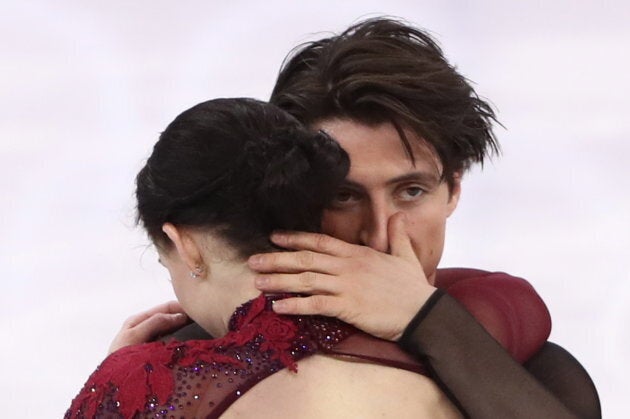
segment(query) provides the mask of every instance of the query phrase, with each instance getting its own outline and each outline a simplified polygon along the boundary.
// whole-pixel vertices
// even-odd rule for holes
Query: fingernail
[[[249,257],[248,261],[248,265],[251,267],[257,267],[261,265],[262,261],[262,256],[258,255],[253,255]]]
[[[286,308],[286,304],[281,300],[274,300],[272,306],[273,310],[278,313],[280,313]]]
[[[286,242],[286,235],[281,232],[276,231],[271,234],[270,238],[273,242],[278,244],[282,244]]]
[[[255,278],[255,286],[258,287],[263,287],[268,284],[269,280],[267,277],[264,277],[260,276]]]

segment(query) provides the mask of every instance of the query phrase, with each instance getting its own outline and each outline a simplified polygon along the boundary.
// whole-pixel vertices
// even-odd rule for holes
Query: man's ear
[[[205,273],[206,268],[199,245],[189,231],[183,228],[179,228],[170,223],[164,223],[161,230],[166,234],[173,243],[181,259],[187,266],[191,272],[191,276],[195,277]]]
[[[453,179],[452,184],[449,191],[449,200],[447,204],[448,208],[447,216],[449,216],[454,212],[457,207],[461,193],[461,186],[462,176],[461,172],[455,172],[453,175]]]

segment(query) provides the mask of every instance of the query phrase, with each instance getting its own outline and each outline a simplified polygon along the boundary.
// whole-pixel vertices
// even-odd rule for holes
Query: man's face
[[[351,243],[366,245],[383,252],[390,250],[387,231],[388,221],[394,213],[403,212],[406,216],[408,233],[428,280],[433,284],[436,270],[443,251],[446,220],[456,208],[460,193],[460,180],[458,175],[450,192],[447,183],[440,180],[442,168],[439,160],[415,134],[405,131],[414,152],[415,165],[405,151],[395,128],[391,123],[369,126],[346,119],[329,119],[314,125],[314,128],[323,130],[337,140],[350,156],[351,166],[348,176],[338,192],[331,208],[324,212],[323,229],[325,233]]]

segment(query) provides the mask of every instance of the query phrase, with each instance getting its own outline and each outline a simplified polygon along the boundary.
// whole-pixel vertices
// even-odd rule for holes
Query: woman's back
[[[157,342],[123,348],[109,356],[90,377],[66,414],[66,418],[109,417],[184,417],[188,418],[249,417],[298,417],[302,418],[391,417],[459,417],[455,409],[432,381],[424,375],[424,368],[404,354],[396,344],[369,336],[336,319],[317,316],[281,316],[272,310],[274,297],[261,295],[237,309],[230,321],[230,331],[223,337],[212,340]]]
[[[330,356],[317,354],[298,362],[298,373],[285,369],[263,380],[237,400],[221,417],[226,418],[276,418],[280,417],[319,418],[458,418],[462,416],[432,380],[423,375],[400,369],[376,364],[337,359]]]

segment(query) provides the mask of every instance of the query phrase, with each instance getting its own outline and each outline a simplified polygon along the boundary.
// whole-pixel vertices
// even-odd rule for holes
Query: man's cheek
[[[444,229],[437,226],[435,226],[424,233],[427,233],[422,236],[422,241],[419,247],[421,248],[421,261],[427,277],[434,275],[435,272],[441,260],[444,247]]]
[[[439,225],[426,222],[417,221],[407,224],[407,231],[415,254],[422,264],[433,264],[435,259],[440,257],[441,251],[443,247],[444,239],[443,229]]]

